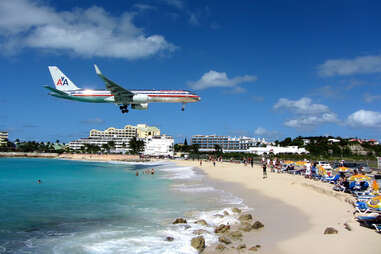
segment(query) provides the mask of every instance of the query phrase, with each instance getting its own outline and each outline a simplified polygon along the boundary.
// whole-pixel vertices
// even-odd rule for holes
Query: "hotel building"
[[[220,146],[223,150],[238,151],[242,150],[246,150],[250,147],[254,147],[260,144],[267,144],[264,138],[263,139],[257,138],[259,139],[244,136],[242,137],[218,136],[214,135],[194,135],[191,139],[192,144],[197,144],[200,151],[214,151],[215,145]]]
[[[90,132],[89,137],[76,140],[69,143],[69,148],[75,150],[80,150],[86,144],[96,145],[102,148],[103,145],[107,145],[112,141],[116,146],[110,150],[113,152],[118,153],[125,153],[130,150],[129,147],[129,142],[131,138],[135,137],[144,141],[145,143],[145,155],[156,156],[173,156],[173,145],[174,141],[173,138],[165,135],[160,136],[160,130],[156,127],[143,124],[139,124],[135,126],[127,125],[122,129],[118,129],[113,127],[107,128],[105,131],[93,129]]]
[[[2,131],[0,131],[0,146],[5,146],[7,145],[8,137],[8,132]]]

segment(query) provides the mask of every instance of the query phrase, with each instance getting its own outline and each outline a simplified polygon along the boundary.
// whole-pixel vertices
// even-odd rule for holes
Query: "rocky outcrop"
[[[239,244],[237,247],[238,250],[245,249],[246,248],[246,244]]]
[[[245,232],[250,232],[252,229],[252,225],[248,222],[243,222],[239,228],[239,230],[241,230]]]
[[[252,228],[254,229],[258,229],[264,227],[264,224],[259,221],[257,221],[253,223]]]
[[[196,224],[199,224],[205,226],[209,226],[207,222],[203,219],[195,221]]]
[[[223,243],[226,244],[230,244],[231,242],[232,241],[228,238],[224,236],[220,236],[218,239],[218,241]]]
[[[187,223],[186,219],[182,218],[178,218],[172,223],[175,224],[186,224]]]
[[[230,233],[229,236],[235,240],[237,240],[241,238],[242,238],[243,235],[242,234],[240,231],[234,231]]]
[[[203,236],[200,236],[192,238],[191,242],[191,246],[200,252],[204,250],[206,246],[205,244],[205,240]]]
[[[336,228],[331,227],[327,227],[324,232],[324,234],[338,234],[338,230],[334,229]]]
[[[228,225],[222,224],[218,226],[217,226],[214,231],[216,233],[224,233],[230,230],[230,226]]]
[[[238,218],[241,223],[247,221],[251,221],[253,218],[251,214],[243,214],[238,217],[240,218]]]
[[[173,241],[175,239],[173,237],[169,236],[167,236],[166,239],[166,241]]]
[[[225,211],[224,210],[224,215],[227,216],[231,215],[228,213],[230,212]]]
[[[194,229],[193,234],[198,235],[202,235],[203,234],[210,233],[208,231],[201,229],[197,229],[199,230],[195,230]]]
[[[260,247],[261,249],[261,245],[256,245],[254,246],[253,246],[247,250],[251,251],[258,251],[259,249]]]
[[[219,244],[216,246],[216,250],[222,251],[227,248],[224,246],[226,245],[220,244]]]
[[[344,228],[349,231],[352,231],[352,229],[348,223],[344,223]]]
[[[241,213],[241,210],[238,208],[233,208],[232,211],[234,213]]]

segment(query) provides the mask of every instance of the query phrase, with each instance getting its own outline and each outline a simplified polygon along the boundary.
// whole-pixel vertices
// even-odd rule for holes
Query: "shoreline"
[[[0,158],[41,158],[60,159],[77,160],[100,161],[115,161],[138,162],[144,162],[148,160],[143,160],[137,155],[133,155],[111,154],[69,154],[65,153],[61,154],[55,153],[49,153],[21,152],[0,152]]]
[[[223,162],[217,162],[215,168],[211,162],[206,162],[200,167],[197,160],[193,161],[173,160],[177,165],[193,167],[202,170],[216,187],[231,193],[243,199],[246,205],[254,209],[253,215],[263,222],[265,226],[261,231],[245,233],[245,242],[263,243],[260,253],[303,253],[307,251],[311,253],[332,252],[345,253],[377,253],[381,245],[381,239],[380,235],[371,230],[360,226],[358,222],[354,220],[353,213],[354,209],[352,205],[353,199],[350,195],[333,191],[332,185],[311,180],[298,176],[268,172],[268,179],[262,179],[262,168],[256,164],[253,168],[239,164],[234,164]],[[324,230],[328,227],[333,227],[340,232],[336,235],[323,235]],[[207,247],[207,253],[218,253],[218,251]],[[344,222],[351,227],[351,232],[344,228]],[[241,252],[251,253],[247,249]]]

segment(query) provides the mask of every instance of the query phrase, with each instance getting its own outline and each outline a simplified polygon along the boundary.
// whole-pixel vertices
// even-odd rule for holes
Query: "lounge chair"
[[[377,232],[381,233],[381,224],[372,224],[375,228]]]
[[[370,227],[374,224],[380,224],[381,222],[381,214],[373,213],[374,214],[361,215],[356,217],[356,219],[361,225],[365,226]]]
[[[367,202],[357,201],[355,207],[357,212],[361,214],[361,215],[369,213],[380,213],[381,215],[381,208],[375,208],[368,206]]]

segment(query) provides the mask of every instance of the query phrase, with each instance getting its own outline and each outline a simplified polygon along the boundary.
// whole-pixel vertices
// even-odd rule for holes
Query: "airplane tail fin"
[[[54,66],[50,66],[48,67],[53,80],[56,88],[61,91],[78,90],[79,88],[64,74],[60,71],[58,67]]]

